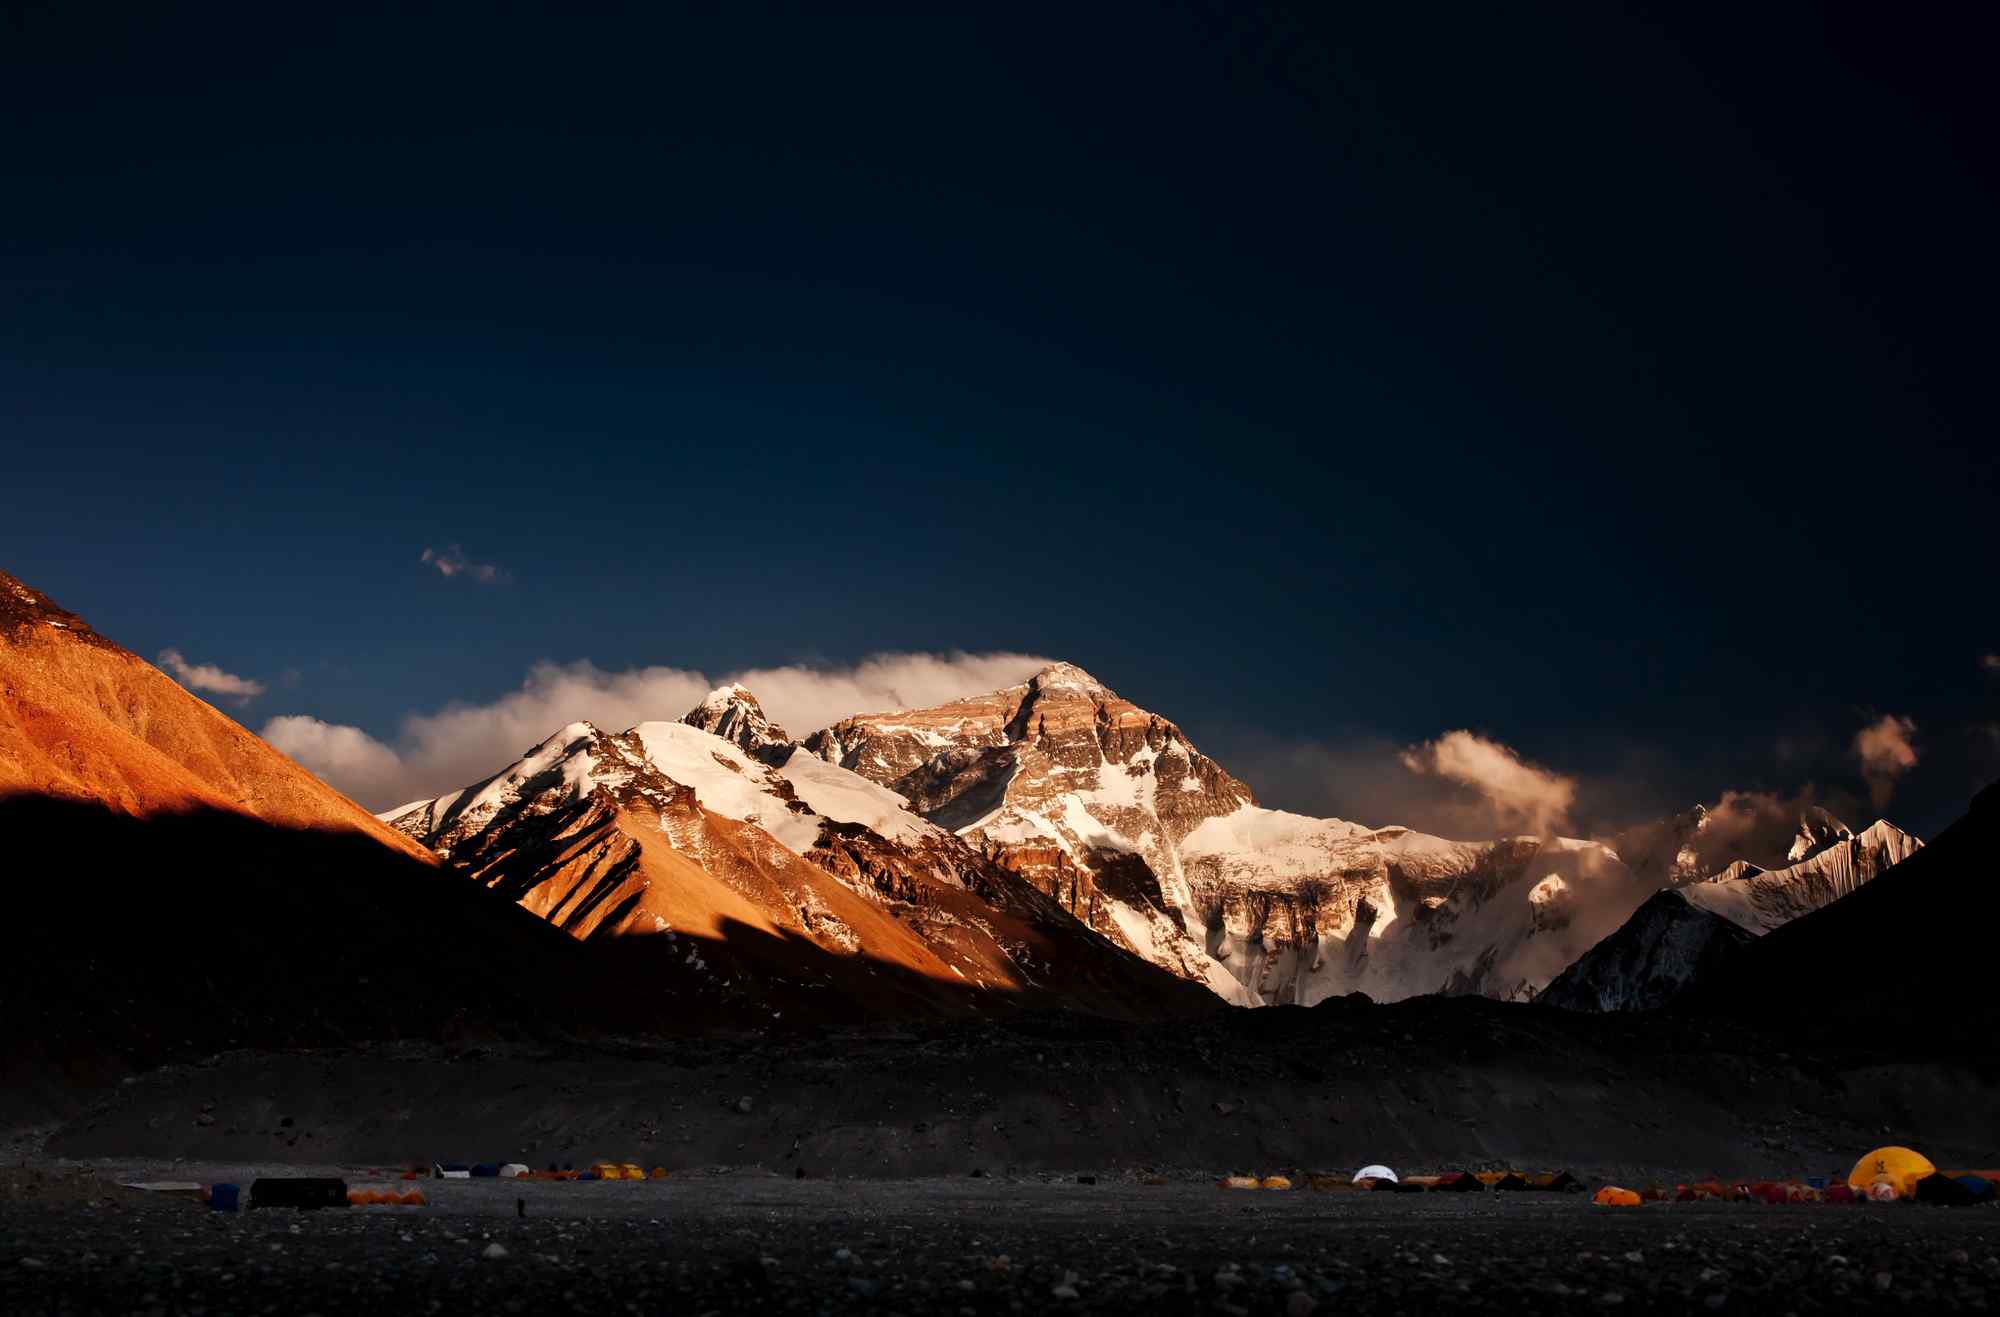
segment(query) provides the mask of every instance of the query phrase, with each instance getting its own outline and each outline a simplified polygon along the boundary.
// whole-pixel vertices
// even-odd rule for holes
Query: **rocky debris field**
[[[449,1050],[415,1044],[311,1052],[235,1053],[131,1076],[49,1133],[39,1153],[52,1158],[142,1157],[216,1163],[307,1162],[364,1165],[518,1160],[534,1166],[613,1159],[680,1171],[723,1165],[793,1175],[919,1179],[987,1172],[1168,1173],[1209,1181],[1226,1172],[1316,1170],[1383,1162],[1407,1171],[1525,1167],[1644,1182],[1724,1176],[1779,1177],[1843,1172],[1868,1148],[1900,1141],[1952,1166],[1993,1165],[1999,1077],[1955,1064],[1793,1052],[1784,1043],[1698,1021],[1573,1013],[1457,997],[1375,1006],[1346,1002],[1141,1026],[1054,1015],[788,1037],[719,1038],[560,1050],[497,1045]]]
[[[2000,1210],[1661,1204],[1626,1210],[1593,1208],[1582,1196],[1368,1194],[1350,1191],[1230,1192],[1206,1184],[1038,1179],[803,1180],[741,1174],[613,1184],[423,1181],[431,1207],[212,1213],[191,1202],[119,1188],[114,1181],[138,1173],[208,1180],[222,1167],[21,1169],[0,1175],[0,1285],[9,1313],[140,1313],[542,1311],[997,1313],[1134,1310],[1220,1314],[1457,1311],[1817,1312],[1888,1306],[1928,1311],[1990,1310],[2000,1302]]]

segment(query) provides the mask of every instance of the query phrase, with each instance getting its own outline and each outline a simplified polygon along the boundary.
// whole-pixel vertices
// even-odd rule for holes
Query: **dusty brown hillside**
[[[347,829],[367,834],[382,844],[428,864],[436,858],[371,815],[151,665],[96,633],[88,624],[12,576],[0,571],[0,795],[19,793],[93,802],[139,817],[206,807],[236,812],[288,827]]]

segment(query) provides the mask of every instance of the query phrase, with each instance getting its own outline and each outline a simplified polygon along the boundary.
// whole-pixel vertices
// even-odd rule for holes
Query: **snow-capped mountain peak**
[[[1538,1000],[1577,1010],[1632,1010],[1662,1006],[1701,980],[1724,970],[1726,963],[1756,939],[1792,921],[1848,897],[1921,849],[1921,841],[1880,819],[1858,834],[1816,806],[1802,817],[1791,864],[1768,871],[1741,859],[1706,877],[1661,890],[1640,906],[1622,926],[1599,942],[1551,983]]]
[[[1058,661],[1045,666],[1029,678],[1029,686],[1036,691],[1063,689],[1073,690],[1086,694],[1109,694],[1109,689],[1081,667],[1065,661]]]
[[[727,819],[756,825],[791,852],[804,856],[820,842],[823,823],[857,824],[889,840],[911,842],[944,837],[943,832],[911,811],[903,798],[864,778],[783,745],[786,762],[774,767],[739,744],[686,722],[650,721],[613,736],[581,720],[563,727],[503,771],[468,789],[390,810],[380,818],[446,855],[520,815],[554,814],[596,793],[621,803],[640,801],[657,810],[678,792],[690,791],[701,808]],[[761,715],[753,699],[724,701],[725,722],[739,733],[756,734],[757,726],[735,715],[745,710]]]
[[[680,718],[682,723],[729,741],[759,760],[775,766],[789,757],[794,743],[787,731],[769,720],[756,697],[743,685],[732,683],[713,689],[700,704]]]
[[[1180,841],[1206,819],[1232,812],[1253,800],[1247,787],[1196,750],[1177,726],[1126,701],[1075,664],[1055,663],[1014,686],[928,708],[851,716],[807,738],[806,750],[901,793],[922,813],[1058,899],[1093,928],[1152,962],[1209,985],[1230,1000],[1245,1000],[1245,990],[1192,939],[1182,914],[1191,904],[1180,859]]]
[[[1801,815],[1798,831],[1786,854],[1787,863],[1797,864],[1841,841],[1850,840],[1856,835],[1847,825],[1820,806],[1810,806]]]
[[[915,813],[905,798],[884,786],[776,739],[748,691],[724,687],[689,716],[711,719],[782,762],[773,763],[688,721],[645,721],[614,735],[582,722],[563,728],[505,769],[473,787],[391,811],[386,822],[578,938],[660,934],[665,957],[737,995],[792,992],[841,981],[864,992],[979,1003],[960,994],[999,989],[1018,1001],[1129,1010],[1148,1000],[1188,1004],[1198,990],[1118,952],[1049,898],[959,838]],[[709,956],[777,957],[746,979],[710,973]],[[835,1005],[835,994],[806,992],[815,1009]],[[676,949],[680,932],[704,941]]]
[[[851,716],[795,744],[742,685],[719,686],[677,722],[645,722],[613,737],[584,722],[566,726],[491,780],[384,817],[452,859],[512,855],[523,845],[521,826],[558,836],[588,810],[618,812],[628,838],[664,833],[701,864],[732,864],[725,854],[772,843],[854,888],[905,893],[1024,885],[1116,946],[1239,1004],[1313,1002],[1357,990],[1383,1000],[1439,991],[1527,999],[1618,926],[1660,888],[1684,892],[1683,903],[1757,933],[1853,890],[1918,845],[1883,823],[1857,836],[1821,809],[1798,818],[1791,862],[1766,872],[1741,847],[1773,863],[1793,823],[1749,797],[1689,810],[1620,835],[1615,843],[1525,836],[1470,842],[1259,807],[1249,787],[1199,751],[1177,725],[1124,699],[1074,663],[1052,663],[1017,685],[924,708]],[[702,813],[751,828],[717,840],[697,824]]]
[[[1714,876],[1679,888],[1695,906],[1721,916],[1758,936],[1849,894],[1922,848],[1921,840],[1880,819],[1857,835],[1822,810],[1802,822],[1800,840],[1793,848],[1805,856],[1782,868],[1764,871],[1751,864],[1732,865]],[[1815,831],[1828,839],[1813,846],[1803,845]]]

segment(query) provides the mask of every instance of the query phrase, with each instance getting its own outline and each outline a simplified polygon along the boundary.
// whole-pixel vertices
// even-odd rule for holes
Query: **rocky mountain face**
[[[1251,790],[1193,747],[1177,726],[1124,700],[1074,664],[1053,664],[1017,686],[931,708],[852,717],[808,737],[806,751],[905,795],[915,811],[966,839],[993,861],[1018,873],[1110,940],[1178,975],[1208,985],[1227,1000],[1252,1004],[1244,985],[1213,958],[1189,928],[1184,914],[1195,904],[1179,843],[1203,822],[1249,805]]]
[[[1712,976],[1754,941],[1754,935],[1731,921],[1696,905],[1683,889],[1662,889],[1646,900],[1618,930],[1600,942],[1554,979],[1535,1000],[1546,1005],[1574,1011],[1619,1011],[1656,1009],[1670,1003],[1697,981]]]
[[[822,1014],[945,1013],[1020,1004],[1063,1005],[1118,1015],[1206,1008],[1213,999],[1104,942],[1042,891],[919,814],[893,791],[783,743],[748,691],[725,687],[679,722],[645,722],[618,734],[572,723],[482,784],[386,813],[383,820],[574,936],[595,942],[636,934],[707,977],[709,990],[739,1009]]]
[[[1811,806],[1804,811],[1799,821],[1798,829],[1786,854],[1786,861],[1794,864],[1803,861],[1836,844],[1853,839],[1855,833],[1821,806]]]
[[[1849,1047],[1856,1038],[1872,1037],[1912,1051],[1953,1058],[1985,1056],[2000,1025],[2000,996],[1993,991],[1992,931],[2000,914],[2000,890],[1993,857],[2000,852],[2000,782],[1974,796],[1967,814],[1935,838],[1847,894],[1760,936],[1744,955],[1694,985],[1685,996],[1687,1008],[1756,1019],[1762,1024]]]
[[[1248,787],[1198,751],[1175,724],[1135,706],[1074,665],[1055,663],[1020,685],[930,708],[853,716],[807,738],[806,749],[906,796],[914,810],[1028,880],[1109,939],[1236,1002],[1309,1004],[1358,990],[1383,1001],[1436,991],[1528,1000],[1662,888],[1728,879],[1690,899],[1761,911],[1770,920],[1808,909],[1875,872],[1901,852],[1886,830],[1855,848],[1852,833],[1821,810],[1801,818],[1793,854],[1810,865],[1767,878],[1723,851],[1736,827],[1715,827],[1702,807],[1610,843],[1524,836],[1472,843],[1261,808]]]
[[[1772,870],[1739,860],[1713,875],[1662,891],[1549,985],[1537,1000],[1577,1010],[1648,1009],[1666,1004],[1719,973],[1737,952],[1759,937],[1847,897],[1917,853],[1920,841],[1883,820],[1857,834],[1822,809],[1806,814],[1788,853],[1794,862]]]
[[[1249,788],[1197,750],[1175,724],[1129,703],[1074,665],[1056,664],[1014,687],[928,709],[851,717],[807,739],[806,749],[906,795],[915,809],[1054,896],[1094,928],[1153,962],[1239,1001],[1310,1003],[1359,989],[1386,1000],[1434,990],[1527,996],[1610,929],[1646,894],[1609,850],[1579,841],[1466,843],[1259,808]],[[1578,890],[1602,887],[1630,897],[1609,916]]]
[[[1857,834],[1819,810],[1824,826],[1802,825],[1800,836],[1789,852],[1794,862],[1781,868],[1767,870],[1739,861],[1715,875],[1679,888],[1693,904],[1725,918],[1758,936],[1846,896],[1918,851],[1922,842],[1886,821],[1878,821]]]
[[[1182,848],[1212,953],[1256,976],[1246,980],[1267,1000],[1315,1001],[1357,989],[1383,1000],[1439,990],[1527,1000],[1590,949],[1624,925],[1655,892],[1675,889],[1691,904],[1757,935],[1840,898],[1908,856],[1921,843],[1883,821],[1856,835],[1829,816],[1805,820],[1810,841],[1794,846],[1805,859],[1775,870],[1735,860],[1716,869],[1683,846],[1665,871],[1636,869],[1612,845],[1575,839],[1521,837],[1486,843],[1450,842],[1401,829],[1379,829],[1249,809],[1238,816],[1214,821],[1185,840]]]
[[[683,716],[682,722],[730,742],[754,758],[773,766],[781,765],[791,754],[795,744],[785,730],[769,721],[755,695],[739,684],[731,684],[712,691],[701,704]]]

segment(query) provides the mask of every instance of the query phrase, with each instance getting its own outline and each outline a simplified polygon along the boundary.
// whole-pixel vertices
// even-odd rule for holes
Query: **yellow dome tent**
[[[1861,1193],[1868,1194],[1873,1186],[1884,1182],[1893,1188],[1898,1197],[1907,1197],[1912,1194],[1917,1181],[1936,1172],[1935,1166],[1920,1154],[1906,1147],[1892,1145],[1876,1149],[1863,1156],[1855,1165],[1848,1178],[1848,1184]]]

